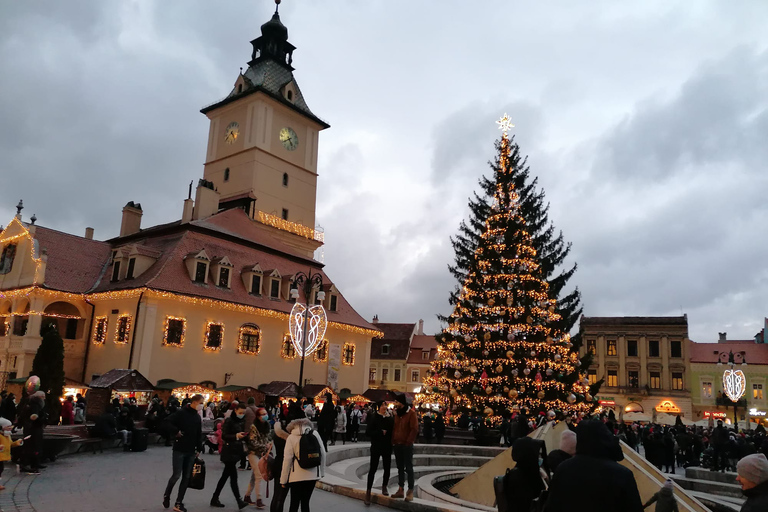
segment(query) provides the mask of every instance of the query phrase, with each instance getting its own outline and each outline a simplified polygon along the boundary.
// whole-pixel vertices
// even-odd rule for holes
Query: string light
[[[162,345],[179,348],[183,347],[185,339],[186,327],[186,319],[181,317],[166,316],[163,340]],[[179,336],[178,334],[178,342],[170,339],[171,322],[175,324],[181,321],[181,331]],[[176,338],[177,334],[174,334],[174,338]]]
[[[286,333],[284,336],[281,348],[281,357],[291,360],[296,358],[297,354],[289,333]]]
[[[95,318],[95,322],[93,338],[93,343],[96,345],[103,345],[106,339],[108,328],[108,318],[105,316],[99,316]]]
[[[343,353],[342,364],[350,366],[354,366],[355,363],[356,347],[354,343],[345,343],[343,347]]]
[[[131,328],[132,319],[131,315],[127,314],[123,314],[118,317],[116,327],[114,343],[119,344],[127,344],[129,339],[129,335]]]
[[[323,242],[324,240],[324,234],[306,226],[286,220],[281,217],[275,216],[262,211],[258,211],[258,221],[269,226],[295,234],[299,235],[308,239]]]
[[[210,321],[206,324],[205,335],[204,349],[208,351],[220,351],[223,345],[224,331],[224,324]]]
[[[260,353],[261,347],[261,336],[262,338],[261,330],[257,327],[246,324],[240,327],[238,341],[238,347],[237,351],[242,354],[257,355]],[[247,348],[245,342],[247,337],[252,337],[253,335],[257,338],[255,349],[251,348]],[[252,347],[252,342],[248,344]]]
[[[328,358],[328,339],[323,339],[319,345],[317,349],[313,354],[313,360],[316,362],[327,362]]]

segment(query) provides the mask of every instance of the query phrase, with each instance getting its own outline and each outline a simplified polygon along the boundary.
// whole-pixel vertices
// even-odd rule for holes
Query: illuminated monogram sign
[[[733,402],[736,402],[744,396],[746,389],[746,379],[744,373],[740,370],[726,369],[723,375],[723,382],[725,393]]]
[[[305,357],[311,354],[317,349],[325,334],[327,326],[327,317],[324,308],[320,305],[311,306],[308,311],[305,305],[300,303],[295,303],[290,314],[289,323],[289,329],[292,342],[299,356]],[[309,314],[308,329],[308,333],[306,333],[306,349],[303,354],[302,347],[302,342],[305,335],[304,331],[305,325],[305,315]]]

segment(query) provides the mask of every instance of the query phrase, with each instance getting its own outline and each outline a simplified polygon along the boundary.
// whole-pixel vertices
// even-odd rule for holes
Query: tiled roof
[[[636,326],[673,325],[688,326],[687,316],[643,317],[624,316],[622,317],[590,317],[582,316],[580,321],[581,325],[600,326]]]
[[[261,390],[266,396],[289,397],[298,397],[298,387],[295,383],[286,381],[272,381]]]
[[[714,364],[718,362],[718,354],[721,352],[745,352],[745,360],[748,365],[754,364],[763,365],[768,365],[768,345],[764,344],[758,344],[753,341],[729,341],[726,343],[691,343],[690,360],[693,363],[712,363]]]
[[[93,380],[89,385],[90,388],[110,388],[119,391],[150,391],[154,390],[153,384],[137,371],[129,369],[113,369]]]
[[[373,325],[385,333],[382,339],[374,339],[371,346],[371,359],[396,360],[406,360],[409,354],[409,349],[412,336],[416,326],[415,323],[406,324],[392,323],[377,323]],[[382,347],[387,344],[389,348],[388,354],[382,354]]]
[[[412,341],[407,362],[409,364],[430,364],[435,358],[437,354],[437,341],[433,335],[415,335]],[[429,350],[430,355],[428,360],[423,359],[422,355],[425,350]]]
[[[47,260],[44,285],[47,288],[74,293],[85,293],[99,281],[111,256],[111,247],[108,243],[92,240],[58,231],[40,226],[36,226],[34,236],[40,247],[40,253],[47,252]]]

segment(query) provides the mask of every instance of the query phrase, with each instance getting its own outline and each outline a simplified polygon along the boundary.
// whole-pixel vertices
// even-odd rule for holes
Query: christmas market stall
[[[216,401],[225,400],[229,402],[235,401],[247,403],[248,398],[253,397],[257,405],[265,403],[266,394],[250,386],[227,385],[227,386],[220,387],[215,390],[219,397]]]
[[[367,389],[362,396],[375,403],[382,402],[396,402],[396,396],[392,391],[384,389]]]
[[[285,403],[291,399],[297,399],[299,395],[299,388],[295,383],[286,381],[272,381],[261,389],[265,395],[267,405],[275,405],[279,403]]]
[[[95,419],[106,411],[113,399],[117,398],[121,403],[127,399],[135,399],[137,408],[135,419],[140,419],[144,417],[149,402],[154,389],[152,383],[137,371],[130,369],[113,369],[96,378],[90,383],[87,403],[86,416],[89,420]]]
[[[331,387],[321,384],[307,384],[303,389],[305,397],[311,399],[313,404],[317,409],[321,410],[325,402],[326,393],[330,393],[333,397],[334,403],[339,404],[340,402],[340,397]]]
[[[372,401],[362,395],[354,395],[345,399],[345,404],[354,404],[358,405],[363,406],[371,402]]]
[[[165,403],[172,396],[178,399],[180,403],[196,394],[203,395],[205,405],[209,402],[220,402],[223,397],[221,392],[211,387],[199,384],[184,382],[180,382],[170,379],[160,379],[155,387],[159,398]]]
[[[65,385],[61,399],[62,401],[66,399],[66,397],[71,395],[73,398],[77,398],[77,394],[81,394],[82,396],[86,396],[89,387],[85,384],[74,380],[73,379],[65,378]]]

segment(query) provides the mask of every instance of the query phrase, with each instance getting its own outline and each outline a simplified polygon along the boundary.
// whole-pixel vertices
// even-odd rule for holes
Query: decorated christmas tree
[[[535,239],[541,227],[541,216],[521,207],[521,196],[515,186],[520,176],[518,149],[506,134],[511,125],[506,115],[498,123],[504,132],[498,145],[499,153],[494,165],[494,189],[484,222],[474,217],[472,230],[464,225],[465,243],[454,243],[460,268],[453,267],[454,274],[462,279],[461,287],[452,297],[453,313],[445,318],[449,324],[438,337],[439,355],[432,368],[432,376],[425,380],[426,400],[439,403],[452,411],[465,410],[479,412],[494,422],[499,422],[505,411],[538,415],[541,411],[553,418],[558,411],[568,414],[591,411],[596,406],[584,374],[587,365],[581,360],[567,330],[571,319],[565,319],[557,303],[558,290],[547,279],[553,271],[551,258],[543,260]],[[573,307],[574,297],[571,293],[569,307]],[[578,309],[578,291],[574,302]],[[475,247],[470,254],[467,247]]]

